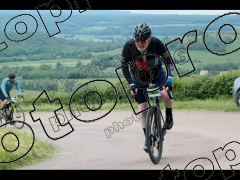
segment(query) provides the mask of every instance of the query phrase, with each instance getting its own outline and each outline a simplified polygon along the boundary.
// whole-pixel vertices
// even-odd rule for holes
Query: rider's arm
[[[130,47],[128,42],[127,42],[124,47],[122,53],[122,57],[121,66],[124,66],[122,65],[129,63],[127,62],[131,62],[131,55],[132,51]],[[122,70],[123,74],[125,78],[129,84],[133,84],[132,77],[131,79],[131,74],[130,74],[128,65],[122,68]]]
[[[172,87],[173,81],[174,69],[172,61],[170,58],[169,54],[164,45],[160,40],[158,40],[159,48],[159,52],[158,52],[164,60],[166,62],[167,66],[166,69],[167,67],[168,74],[168,78],[166,82],[165,87],[169,87],[169,89],[171,92],[173,88]]]
[[[21,94],[21,91],[19,83],[17,79],[15,79],[16,85],[16,87],[18,91],[18,96],[22,95]]]
[[[3,93],[6,98],[8,98],[8,95],[6,91],[6,85],[7,79],[4,79],[2,83],[2,84],[1,88]]]
[[[159,50],[158,54],[161,55],[162,59],[163,58],[167,65],[167,69],[169,73],[169,76],[172,77],[173,77],[174,73],[174,69],[172,61],[170,58],[169,54],[164,45],[160,40],[156,41],[158,42],[158,48],[159,46],[158,52]]]

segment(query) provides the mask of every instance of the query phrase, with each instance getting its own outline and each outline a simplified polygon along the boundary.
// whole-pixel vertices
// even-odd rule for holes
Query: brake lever
[[[22,102],[24,98],[22,94],[20,102]]]
[[[172,94],[168,91],[167,92],[168,96],[170,99],[174,99],[173,98]]]

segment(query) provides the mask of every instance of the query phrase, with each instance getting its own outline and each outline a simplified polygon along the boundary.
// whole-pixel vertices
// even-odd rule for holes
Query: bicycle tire
[[[240,106],[240,90],[236,95],[236,103],[239,108]]]
[[[152,106],[148,111],[147,113],[146,120],[146,139],[148,151],[151,160],[154,164],[158,164],[160,162],[162,154],[163,144],[163,137],[161,122],[160,111],[156,106]],[[157,156],[155,158],[154,151],[154,147],[156,143]],[[153,133],[152,130],[152,125],[153,127]]]
[[[20,106],[16,105],[15,106],[15,110],[13,112],[13,121],[16,121],[15,124],[14,122],[14,126],[18,129],[19,129],[23,128],[24,124],[25,123],[20,123],[23,122],[25,122],[25,117],[24,112]],[[23,119],[21,120],[16,119],[22,117],[20,116],[18,116],[21,114],[22,115]],[[19,115],[15,117],[14,118],[15,115]],[[21,122],[17,122],[18,121],[19,121]],[[19,107],[19,111],[18,109]],[[16,109],[16,113],[15,111]]]
[[[0,126],[1,128],[5,128],[7,124],[6,117],[5,117],[5,114],[3,114],[2,113],[0,114]],[[4,115],[4,116],[3,116]]]

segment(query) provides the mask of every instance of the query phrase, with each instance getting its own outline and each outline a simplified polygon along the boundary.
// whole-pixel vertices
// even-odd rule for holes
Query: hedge
[[[185,77],[179,78],[178,76],[174,76],[173,88],[173,92],[174,100],[178,101],[198,99],[202,99],[203,100],[213,98],[215,99],[224,96],[231,98],[232,94],[232,90],[233,84],[236,78],[240,77],[240,71],[228,71],[228,73],[226,74],[214,76],[203,76],[197,75],[189,77]],[[91,91],[96,91],[100,94],[102,98],[102,102],[113,102],[116,97],[115,89],[109,84],[105,82],[96,84],[90,84],[79,89],[73,96],[71,102],[78,104],[79,102],[84,103],[84,98],[87,93]],[[56,92],[51,97],[51,93],[47,91],[51,101],[57,98],[59,98],[64,106],[69,104],[69,100],[73,92],[69,93]],[[123,103],[128,103],[128,100],[120,83],[114,84],[117,91],[118,98],[118,102]],[[101,99],[96,93],[90,93],[86,99],[89,104],[94,103],[100,103]],[[24,104],[31,104],[37,98],[35,97],[26,96]],[[48,103],[47,98],[44,94],[35,104]],[[133,100],[129,93],[129,86],[125,80],[124,85],[128,89],[126,90],[131,100]],[[54,104],[59,102],[57,100]]]

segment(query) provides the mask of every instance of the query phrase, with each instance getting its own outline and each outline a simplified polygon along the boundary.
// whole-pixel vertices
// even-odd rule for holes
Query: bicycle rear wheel
[[[6,125],[7,122],[5,118],[1,112],[0,117],[0,128],[5,128],[7,124]]]
[[[5,128],[7,124],[6,115],[5,111],[1,112],[0,113],[0,126],[1,128]]]
[[[24,112],[20,106],[16,105],[15,104],[15,109],[13,113],[13,121],[21,121],[19,122],[15,122],[14,125],[17,129],[21,129],[24,125],[25,124],[20,122],[25,122],[25,117]]]
[[[148,150],[148,151],[150,158],[154,164],[158,164],[160,161],[162,155],[163,143],[163,136],[161,124],[161,120],[160,113],[157,107],[153,106],[148,110],[146,120],[146,139]]]

